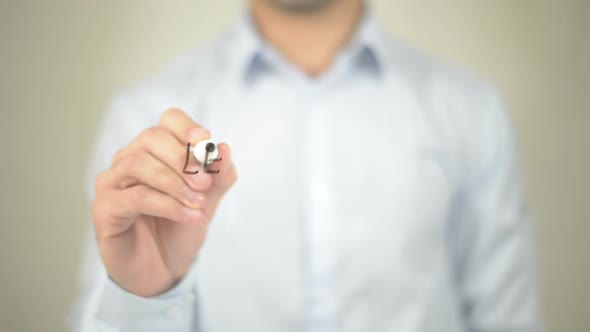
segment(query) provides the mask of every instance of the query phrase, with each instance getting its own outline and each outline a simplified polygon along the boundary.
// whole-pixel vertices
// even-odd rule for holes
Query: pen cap
[[[215,143],[210,140],[203,140],[199,142],[193,149],[193,154],[198,161],[202,164],[205,162],[205,157],[207,153],[207,149],[209,149],[208,159],[208,163],[210,163],[218,157],[219,152],[217,147]]]

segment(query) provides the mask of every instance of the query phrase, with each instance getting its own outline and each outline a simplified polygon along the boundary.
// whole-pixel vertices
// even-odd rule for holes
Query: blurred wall
[[[66,313],[76,293],[76,281],[83,236],[89,220],[89,205],[83,194],[84,173],[97,122],[108,98],[117,90],[152,74],[175,55],[194,46],[213,35],[239,14],[244,5],[238,0],[114,1],[66,1],[1,0],[0,5],[0,111],[1,153],[0,221],[0,331],[64,331]],[[545,316],[552,331],[587,331],[590,324],[590,244],[586,237],[590,234],[590,133],[590,101],[590,1],[545,1],[537,0],[457,1],[382,0],[373,2],[377,13],[388,28],[399,37],[449,61],[463,64],[473,72],[495,81],[506,97],[519,135],[526,169],[528,198],[535,218]]]

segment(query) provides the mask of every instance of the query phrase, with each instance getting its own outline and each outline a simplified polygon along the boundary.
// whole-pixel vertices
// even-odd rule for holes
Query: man
[[[362,0],[251,0],[248,15],[214,44],[182,58],[157,78],[117,96],[104,120],[91,170],[94,186],[92,214],[96,240],[92,239],[85,271],[85,292],[73,317],[74,328],[83,331],[536,331],[540,330],[530,225],[524,205],[512,131],[500,99],[489,85],[387,38]],[[225,142],[218,145],[221,161],[212,164],[220,173],[183,174],[185,147],[206,139]],[[199,165],[190,159],[191,170]]]

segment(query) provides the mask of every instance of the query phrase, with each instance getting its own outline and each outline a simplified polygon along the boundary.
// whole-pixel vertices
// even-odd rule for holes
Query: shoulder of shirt
[[[386,64],[387,75],[393,79],[398,80],[421,100],[430,103],[430,111],[438,113],[433,115],[444,116],[451,120],[470,127],[477,126],[491,119],[499,121],[506,121],[503,102],[497,87],[493,82],[473,73],[462,66],[451,62],[437,58],[403,41],[384,33],[382,51]]]
[[[475,74],[464,67],[460,65],[447,60],[443,60],[424,51],[419,49],[408,42],[387,33],[382,33],[382,54],[387,65],[388,75],[402,79],[412,87],[430,90],[442,89],[451,97],[468,99],[475,98],[491,93],[495,93],[496,88],[492,82],[487,79]]]
[[[427,119],[443,141],[449,143],[449,149],[457,153],[457,158],[480,161],[487,158],[500,143],[510,145],[514,143],[512,124],[503,100],[494,83],[475,74],[459,65],[439,59],[391,36],[386,36],[383,45],[383,55],[387,64],[387,74],[390,79],[396,80],[409,91],[421,105]]]

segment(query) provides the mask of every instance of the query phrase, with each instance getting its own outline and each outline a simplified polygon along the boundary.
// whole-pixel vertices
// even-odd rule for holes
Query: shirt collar
[[[384,39],[380,24],[369,6],[365,3],[365,11],[357,29],[350,42],[342,52],[350,52],[353,59],[353,64],[359,68],[368,70],[375,74],[381,74],[384,66],[384,57],[383,53]]]
[[[235,32],[235,39],[232,45],[233,50],[231,52],[236,63],[237,74],[246,82],[256,78],[272,69],[272,58],[277,56],[272,46],[267,43],[257,30],[249,11],[245,10],[237,25]],[[365,11],[357,29],[349,43],[341,52],[350,56],[355,69],[364,70],[377,75],[381,74],[384,68],[384,39],[381,26],[369,5],[365,3]]]

